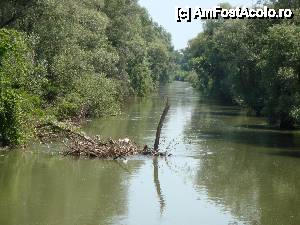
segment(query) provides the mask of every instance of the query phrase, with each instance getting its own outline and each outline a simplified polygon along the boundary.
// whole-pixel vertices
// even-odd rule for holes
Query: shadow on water
[[[233,111],[226,111],[228,112],[217,111],[209,112],[210,115],[221,116],[236,116],[241,115],[241,112],[237,110]]]
[[[286,130],[281,129],[277,126],[265,125],[266,124],[261,125],[257,124],[258,125],[252,125],[244,124],[246,125],[241,125],[238,127],[250,129],[263,130],[267,130],[275,132],[279,132],[290,131],[292,130]],[[300,131],[300,128],[298,127],[294,129],[291,131]]]
[[[203,131],[200,133],[200,137],[203,136],[208,140],[220,140],[225,142],[232,143],[244,144],[253,146],[257,147],[280,148],[300,148],[300,138],[295,138],[295,134],[291,133],[279,133],[268,131],[261,132],[250,130],[245,129],[239,130],[232,130],[234,129],[226,131],[213,130],[207,131]]]
[[[284,150],[286,151],[281,151],[269,153],[267,153],[268,155],[275,156],[291,157],[294,158],[300,158],[300,151],[292,151]]]
[[[186,130],[187,135],[198,140],[204,140],[215,145],[221,142],[224,148],[227,146],[235,148],[242,145],[254,148],[270,148],[274,149],[278,148],[283,149],[295,149],[300,147],[300,133],[297,129],[290,131],[284,131],[272,126],[267,125],[265,118],[251,116],[247,116],[246,112],[235,106],[220,105],[216,103],[203,101],[200,100],[192,113],[191,122],[189,126]]]
[[[230,111],[216,111],[202,112],[198,112],[199,115],[207,115],[207,114],[211,116],[211,117],[216,116],[214,117],[226,116],[230,117],[231,116],[238,116],[242,114],[242,112],[238,110],[234,110]]]

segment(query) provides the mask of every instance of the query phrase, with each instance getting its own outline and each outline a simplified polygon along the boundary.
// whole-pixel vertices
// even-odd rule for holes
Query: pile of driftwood
[[[82,156],[92,158],[111,158],[116,159],[134,155],[142,154],[142,150],[138,146],[132,142],[128,138],[116,140],[110,140],[104,142],[97,138],[92,138],[81,135],[80,136],[76,135],[71,135],[65,143],[67,149],[64,153],[64,155],[78,156]]]
[[[165,107],[160,119],[157,129],[155,142],[153,148],[149,148],[146,144],[142,149],[128,138],[123,139],[115,140],[110,139],[106,141],[101,140],[99,136],[93,138],[86,135],[82,133],[75,131],[69,127],[64,127],[59,124],[48,124],[45,134],[54,134],[59,136],[64,137],[64,145],[66,146],[66,150],[62,153],[66,156],[74,156],[79,157],[81,156],[91,158],[108,158],[117,159],[135,155],[141,155],[164,156],[169,156],[168,152],[163,152],[159,151],[159,143],[162,126],[170,106],[168,100],[167,101]],[[48,130],[56,130],[53,132]]]

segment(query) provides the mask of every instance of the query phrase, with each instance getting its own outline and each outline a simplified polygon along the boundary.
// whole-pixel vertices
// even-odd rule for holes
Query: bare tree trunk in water
[[[156,137],[154,145],[154,151],[158,152],[160,136],[161,134],[161,130],[163,126],[164,121],[170,107],[169,101],[167,97],[167,99],[166,104],[164,110],[162,114],[157,128]]]

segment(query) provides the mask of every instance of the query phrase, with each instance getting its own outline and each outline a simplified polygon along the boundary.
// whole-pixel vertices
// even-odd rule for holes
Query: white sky
[[[175,19],[175,10],[176,6],[180,7],[184,7],[188,6],[193,8],[198,7],[210,9],[216,6],[222,2],[229,2],[233,6],[250,6],[257,1],[255,0],[221,0],[212,0],[208,1],[198,0],[139,0],[140,5],[147,8],[154,21],[158,22],[161,25],[169,32],[172,34],[172,38],[175,49],[181,49],[186,47],[188,41],[196,36],[201,30],[202,26],[200,21],[195,21],[191,23],[187,23],[183,22],[178,24]]]

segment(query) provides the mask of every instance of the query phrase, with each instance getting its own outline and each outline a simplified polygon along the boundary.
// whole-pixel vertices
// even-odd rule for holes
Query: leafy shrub
[[[148,69],[148,65],[146,62],[142,62],[142,63],[135,65],[132,69],[130,75],[131,81],[131,85],[136,88],[135,89],[136,93],[140,96],[144,96],[151,92],[152,91],[154,87],[152,78],[151,77],[151,72],[149,68]]]
[[[64,120],[69,117],[86,116],[94,116],[96,117],[108,115],[114,115],[119,112],[120,99],[119,98],[118,85],[116,81],[106,78],[102,75],[94,74],[92,75],[86,75],[76,81],[74,85],[75,87],[73,92],[59,99],[57,107],[57,116]]]
[[[1,90],[0,95],[0,136],[0,140],[3,146],[4,145],[15,145],[19,143],[20,139],[20,108],[18,102],[18,95],[12,90]]]
[[[32,83],[31,73],[33,66],[30,55],[30,52],[26,44],[24,35],[16,31],[4,29],[0,29],[0,34],[0,141],[2,145],[17,145],[24,139],[27,132],[24,132],[25,129],[29,129],[31,123],[27,123],[31,113],[36,107],[31,104],[33,100],[28,96],[32,96],[28,92]]]

